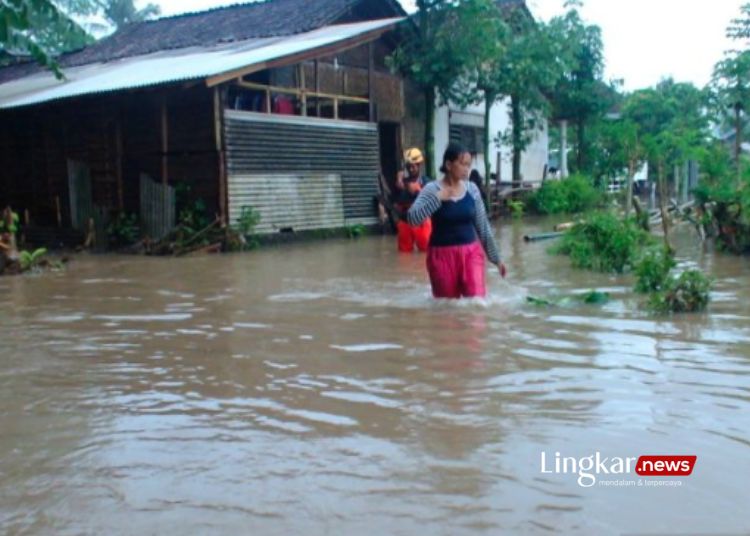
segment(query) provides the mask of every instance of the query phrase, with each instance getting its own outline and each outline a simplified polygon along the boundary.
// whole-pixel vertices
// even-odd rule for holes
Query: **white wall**
[[[425,172],[434,179],[440,178],[440,172],[438,171],[442,163],[443,154],[449,142],[449,108],[445,106],[436,107],[434,127],[435,143],[435,161],[434,170],[430,170]]]
[[[508,100],[494,104],[490,114],[490,144],[489,148],[492,173],[497,172],[497,156],[499,151],[502,157],[500,175],[502,181],[510,181],[512,177],[512,152],[509,146],[498,147],[494,141],[498,134],[505,131],[509,127]],[[454,105],[437,107],[435,117],[435,153],[438,167],[449,141],[449,127],[452,116],[455,122],[462,122],[460,117],[464,114],[475,114],[481,117],[484,112],[484,104],[467,106],[464,110]],[[548,156],[548,133],[546,123],[544,129],[539,131],[522,156],[521,165],[521,172],[524,180],[528,182],[540,182]],[[484,176],[484,154],[478,154],[472,165]]]

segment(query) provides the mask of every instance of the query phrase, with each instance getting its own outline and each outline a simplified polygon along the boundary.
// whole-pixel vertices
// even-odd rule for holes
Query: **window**
[[[484,129],[479,127],[456,124],[450,124],[449,137],[450,141],[460,143],[465,146],[466,146],[470,153],[474,154],[483,153],[485,152],[483,147]]]

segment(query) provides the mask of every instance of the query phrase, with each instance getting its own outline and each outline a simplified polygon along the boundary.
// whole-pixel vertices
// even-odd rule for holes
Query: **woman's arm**
[[[474,199],[476,208],[474,224],[480,241],[488,258],[494,264],[498,266],[501,262],[500,252],[493,237],[492,231],[481,194],[475,184],[469,181],[468,184],[469,192]]]
[[[441,201],[438,194],[439,188],[436,182],[433,181],[425,186],[421,191],[419,195],[407,213],[407,218],[410,225],[419,225],[423,222],[441,207]]]

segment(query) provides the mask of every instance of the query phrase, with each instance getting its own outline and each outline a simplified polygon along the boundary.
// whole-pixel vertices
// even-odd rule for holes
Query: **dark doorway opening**
[[[400,168],[401,162],[400,124],[396,123],[379,123],[380,164],[382,173],[389,188],[393,191],[394,186],[397,174]]]

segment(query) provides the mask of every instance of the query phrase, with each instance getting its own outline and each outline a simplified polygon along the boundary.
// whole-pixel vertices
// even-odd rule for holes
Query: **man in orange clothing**
[[[431,222],[429,218],[417,226],[410,225],[406,219],[406,213],[416,199],[422,188],[429,179],[422,174],[424,159],[422,152],[417,148],[411,148],[404,152],[405,171],[398,172],[394,204],[399,214],[399,220],[397,224],[398,240],[398,251],[403,252],[412,252],[415,244],[420,251],[426,251],[431,233]]]

